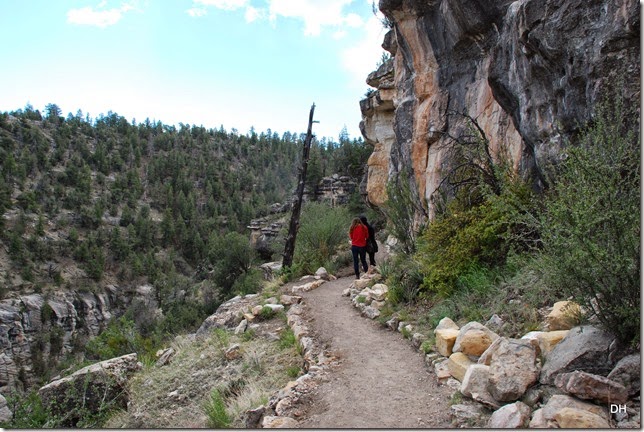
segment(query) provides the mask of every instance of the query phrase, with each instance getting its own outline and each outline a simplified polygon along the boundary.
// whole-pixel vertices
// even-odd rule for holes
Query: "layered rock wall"
[[[473,118],[485,135],[494,157],[504,154],[517,171],[540,189],[547,185],[541,168],[550,160],[559,157],[564,142],[592,117],[603,95],[623,77],[619,90],[628,103],[639,106],[640,82],[639,3],[634,0],[503,0],[492,2],[481,0],[381,0],[379,6],[392,25],[392,30],[385,36],[384,47],[394,58],[370,75],[366,82],[378,90],[360,103],[363,116],[361,130],[366,140],[375,147],[368,164],[367,194],[371,204],[382,205],[386,200],[386,182],[391,181],[409,181],[418,193],[416,197],[420,217],[433,215],[432,197],[449,167],[449,150],[457,136],[469,127]]]
[[[112,317],[122,315],[134,298],[143,303],[147,309],[153,310],[157,307],[150,286],[145,285],[127,293],[111,284],[101,293],[81,292],[57,292],[44,295],[36,293],[0,301],[0,393],[6,393],[16,388],[27,387],[33,384],[34,373],[56,359],[60,359],[67,353],[73,352],[76,344],[99,334],[104,328]]]

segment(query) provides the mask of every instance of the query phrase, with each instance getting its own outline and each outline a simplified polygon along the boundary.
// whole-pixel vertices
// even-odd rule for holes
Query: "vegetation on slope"
[[[569,141],[564,159],[549,168],[551,188],[542,194],[536,194],[524,180],[514,175],[502,158],[496,161],[489,158],[485,136],[473,125],[465,140],[454,140],[453,166],[458,167],[447,174],[445,184],[450,183],[452,196],[444,200],[435,219],[416,233],[409,231],[412,216],[396,204],[407,202],[404,188],[389,188],[389,196],[404,195],[390,201],[390,212],[401,217],[388,220],[396,232],[409,232],[401,243],[411,254],[397,256],[395,261],[384,267],[383,272],[392,289],[390,299],[397,307],[409,310],[411,305],[423,311],[418,321],[432,327],[444,316],[465,321],[475,320],[484,322],[494,313],[501,315],[506,323],[504,331],[508,336],[519,336],[538,327],[537,309],[570,297],[586,307],[586,317],[617,336],[625,344],[638,344],[640,336],[640,143],[638,114],[615,98],[598,108],[595,118]]]
[[[22,110],[0,114],[0,295],[0,299],[33,292],[45,294],[55,290],[100,292],[106,285],[115,285],[127,291],[149,283],[162,314],[134,301],[124,315],[110,323],[104,336],[89,344],[81,333],[74,345],[80,356],[95,361],[133,350],[150,357],[163,339],[182,331],[193,331],[226,298],[257,291],[261,284],[255,253],[249,246],[247,227],[251,219],[268,214],[271,203],[288,201],[294,189],[303,136],[287,132],[280,136],[272,131],[246,133],[181,124],[177,127],[147,120],[137,124],[111,112],[93,119],[80,113],[63,117],[57,105],[49,104],[44,115],[28,105]],[[337,173],[359,178],[369,150],[361,140],[351,140],[343,130],[337,142],[324,139],[313,143],[309,182],[311,190],[322,176]],[[46,382],[64,356],[47,357],[35,355],[34,373]],[[34,353],[47,352],[44,346],[61,337],[47,337],[33,347]]]

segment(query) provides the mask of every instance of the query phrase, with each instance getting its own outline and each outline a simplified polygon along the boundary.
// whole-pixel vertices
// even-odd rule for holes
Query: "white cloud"
[[[333,39],[338,40],[339,40],[347,36],[347,32],[344,30],[338,30],[332,35]]]
[[[93,7],[86,7],[69,10],[67,14],[67,22],[79,25],[86,25],[104,28],[115,24],[122,19],[123,15],[134,8],[131,4],[124,3],[120,8],[115,8],[102,10],[108,2],[102,1],[95,10]]]
[[[212,6],[219,9],[228,10],[235,10],[244,7],[248,4],[248,0],[194,0],[194,4],[200,4],[204,6]]]
[[[201,17],[207,14],[207,13],[206,9],[197,7],[193,7],[185,11],[192,17]]]
[[[269,4],[269,18],[274,21],[279,16],[290,18],[298,18],[303,20],[305,24],[304,35],[319,36],[322,27],[327,26],[339,27],[346,23],[347,17],[343,16],[342,9],[354,0],[268,0]],[[355,23],[355,17],[350,20]]]
[[[260,10],[257,9],[249,5],[246,9],[245,14],[245,21],[249,23],[254,21],[258,19],[261,15]]]
[[[366,88],[365,80],[368,74],[374,70],[383,53],[381,46],[384,35],[386,31],[377,17],[373,16],[366,22],[364,34],[363,38],[355,44],[342,52],[342,64],[351,74],[353,78],[352,83],[355,87],[361,86]]]

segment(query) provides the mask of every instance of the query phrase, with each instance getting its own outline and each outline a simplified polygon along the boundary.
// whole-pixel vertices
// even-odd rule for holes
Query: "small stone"
[[[225,353],[225,358],[230,361],[238,358],[241,357],[241,348],[239,344],[235,344],[226,349]]]
[[[241,334],[245,332],[248,326],[248,321],[245,319],[243,319],[237,327],[234,332],[235,335]]]

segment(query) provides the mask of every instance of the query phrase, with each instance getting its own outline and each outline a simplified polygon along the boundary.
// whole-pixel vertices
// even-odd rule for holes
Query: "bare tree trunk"
[[[310,110],[307,133],[304,143],[302,165],[299,171],[299,179],[294,203],[293,204],[292,213],[284,249],[282,266],[283,268],[290,267],[292,264],[295,247],[297,232],[299,228],[299,221],[306,178],[311,143],[312,141],[312,127],[315,104],[313,104]]]

